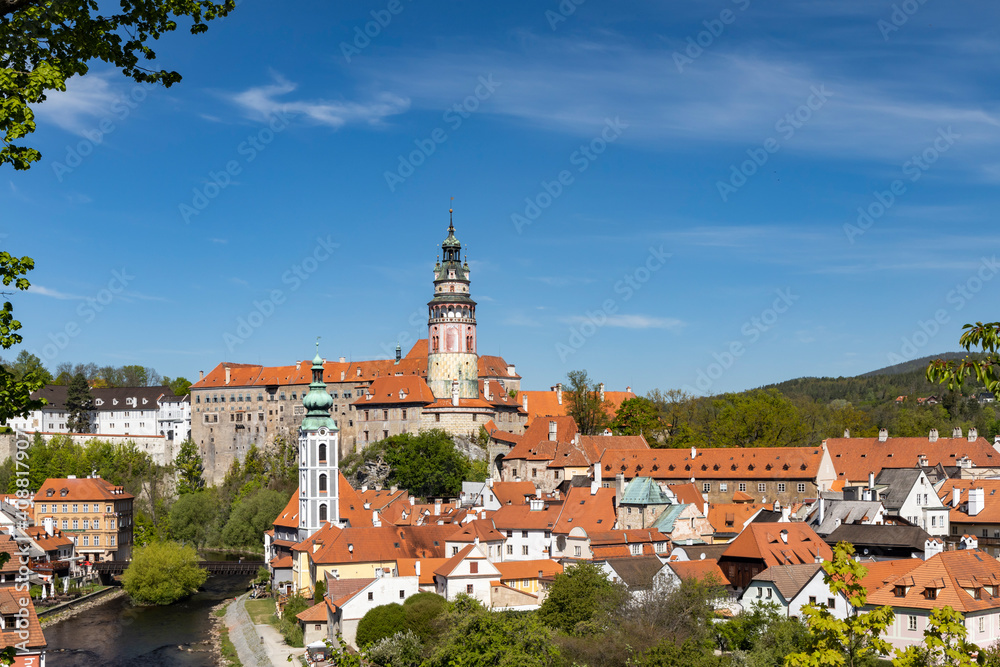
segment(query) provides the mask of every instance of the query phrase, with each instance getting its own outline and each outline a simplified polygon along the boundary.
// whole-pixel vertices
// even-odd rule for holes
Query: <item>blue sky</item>
[[[854,375],[909,358],[956,349],[962,323],[996,319],[1000,121],[997,96],[999,10],[994,3],[704,1],[671,3],[388,2],[272,4],[243,0],[235,13],[197,37],[179,31],[156,45],[159,66],[181,71],[185,80],[169,89],[138,86],[100,65],[38,108],[40,130],[30,137],[44,157],[31,171],[0,173],[0,204],[7,251],[36,258],[32,292],[13,297],[28,348],[53,367],[61,361],[152,365],[163,374],[193,378],[222,361],[281,364],[311,356],[317,334],[326,357],[383,357],[423,336],[433,266],[453,196],[458,238],[467,245],[478,308],[480,350],[515,362],[527,388],[544,389],[581,367],[613,389],[686,388],[699,394],[738,390],[804,375]]]

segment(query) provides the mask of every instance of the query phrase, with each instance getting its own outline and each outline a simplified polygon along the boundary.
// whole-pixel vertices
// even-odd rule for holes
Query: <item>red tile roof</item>
[[[615,511],[614,507],[616,492],[614,488],[598,488],[596,495],[591,495],[589,487],[572,487],[567,494],[558,519],[553,529],[554,534],[567,534],[574,528],[581,527],[589,534],[596,531],[606,531],[614,529],[615,519]]]
[[[906,575],[912,570],[924,562],[920,559],[912,558],[901,559],[862,563],[868,571],[861,581],[863,587],[870,592],[881,588],[889,583]]]
[[[768,504],[740,502],[742,503],[722,503],[710,505],[707,517],[716,533],[733,533],[742,531],[745,522],[762,509],[772,509],[773,505]]]
[[[698,511],[704,514],[707,504],[701,491],[691,482],[686,484],[681,484],[671,485],[669,488],[676,496],[678,503],[687,504],[693,504],[697,507]]]
[[[20,645],[33,649],[41,649],[46,647],[47,643],[42,629],[38,620],[34,606],[30,598],[25,594],[16,592],[13,586],[8,586],[0,589],[0,613],[4,616],[16,615],[21,611],[22,607],[20,603],[23,599],[28,602],[24,608],[28,611],[27,628],[0,630],[0,645],[6,647]],[[21,634],[27,629],[28,637],[24,638]]]
[[[734,539],[723,553],[722,558],[739,558],[761,560],[768,567],[785,564],[812,563],[818,556],[824,560],[832,560],[832,550],[807,524],[799,522],[792,523],[751,523]]]
[[[405,558],[444,557],[445,541],[455,532],[454,526],[448,525],[395,526],[391,525],[356,527],[338,529],[328,524],[300,544],[293,547],[293,551],[304,551],[310,554],[310,559],[316,564],[327,564],[390,561]],[[319,548],[313,551],[314,543],[320,543]]]
[[[501,505],[522,505],[527,504],[526,496],[536,496],[537,489],[531,481],[512,482],[506,481],[504,482],[494,482],[492,489],[493,493]]]
[[[550,578],[563,572],[563,565],[556,561],[548,559],[540,560],[509,561],[494,563],[495,567],[500,571],[502,581],[528,579],[537,579],[541,571],[541,578]]]
[[[515,373],[509,375],[508,370],[509,364],[500,356],[483,355],[478,357],[478,371],[479,377],[499,378],[504,379],[509,378],[513,380],[522,378]]]
[[[327,573],[326,580],[327,589],[324,600],[335,609],[341,607],[353,598],[356,594],[376,580],[373,578],[363,578],[337,579]]]
[[[678,577],[682,580],[703,580],[709,576],[713,576],[722,586],[730,586],[731,583],[718,565],[718,561],[714,559],[702,559],[690,561],[672,561],[668,564]]]
[[[946,551],[924,561],[904,575],[897,577],[868,595],[868,604],[925,609],[932,609],[949,606],[960,612],[973,612],[1000,608],[1000,562],[985,552],[977,549],[972,550]],[[936,598],[930,599],[923,594],[928,587],[937,590]],[[896,585],[905,586],[905,594],[899,598],[896,594]],[[969,593],[979,588],[980,600]]]
[[[474,560],[486,560],[486,556],[473,544],[469,544],[464,547],[455,555],[448,559],[434,570],[434,574],[446,577],[450,575],[461,562],[468,557]]]
[[[307,623],[326,623],[328,620],[326,601],[323,601],[303,611],[296,615],[296,618]]]
[[[289,554],[284,556],[277,556],[271,559],[269,565],[274,569],[289,569],[293,567],[293,559]]]
[[[517,505],[506,505],[494,512],[491,518],[497,529],[502,530],[551,530],[557,520],[562,509],[561,505],[552,505],[545,503],[542,510],[531,510],[530,505],[525,504]]]
[[[298,524],[299,491],[297,487],[285,507],[272,524],[276,527],[293,528],[297,529]]]
[[[976,467],[1000,466],[1000,454],[981,436],[971,442],[966,438],[940,438],[933,442],[924,437],[891,437],[881,443],[878,438],[830,438],[825,441],[839,479],[854,482],[866,482],[870,472],[877,475],[884,468],[915,467],[919,464],[921,455],[925,456],[927,465],[955,466],[962,457],[967,456]]]
[[[134,496],[124,491],[123,487],[114,485],[102,478],[48,478],[42,485],[34,497],[35,502],[97,501],[110,501],[135,498]]]
[[[434,571],[448,560],[447,558],[437,558],[407,559],[401,558],[396,560],[398,576],[417,576],[415,563],[420,562],[421,571],[418,580],[418,585],[430,585],[434,584]]]
[[[693,461],[688,449],[607,450],[600,459],[605,475],[613,475],[622,472],[627,480],[639,475],[659,479],[689,479],[693,477],[701,479],[776,479],[816,479],[823,456],[823,449],[817,447],[721,448],[699,449]]]
[[[446,539],[450,542],[474,542],[477,538],[481,542],[486,542],[501,541],[505,539],[505,535],[496,530],[492,520],[480,520],[474,520],[465,524]]]
[[[564,388],[562,398],[562,404],[558,400],[557,390],[543,391],[520,391],[517,398],[523,403],[523,399],[526,395],[529,403],[527,408],[529,425],[541,418],[552,416],[567,416],[570,404],[568,391]],[[625,400],[637,397],[633,392],[605,391],[605,397],[604,408],[609,417],[613,418],[621,404]]]
[[[938,494],[944,504],[952,508],[950,512],[950,521],[954,524],[993,524],[1000,523],[1000,480],[984,480],[954,479],[946,479]],[[984,507],[977,515],[969,516],[966,504],[969,498],[969,491],[978,488],[983,488]],[[953,489],[960,489],[960,499],[957,507],[952,507]]]
[[[376,378],[371,384],[367,391],[353,402],[357,409],[363,409],[362,406],[369,405],[425,405],[434,403],[436,399],[426,382],[422,377],[410,375],[411,376],[392,376]]]

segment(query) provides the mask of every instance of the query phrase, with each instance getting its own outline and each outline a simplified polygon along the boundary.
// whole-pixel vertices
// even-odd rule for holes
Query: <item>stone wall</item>
[[[42,437],[46,442],[57,436],[68,437],[76,444],[83,445],[92,440],[98,440],[118,444],[134,443],[138,450],[149,454],[155,463],[162,465],[172,464],[182,443],[169,440],[162,436],[150,436],[87,434],[52,434],[42,433]],[[13,456],[16,449],[16,434],[0,434],[0,462]],[[29,442],[33,440],[34,434],[26,434]]]

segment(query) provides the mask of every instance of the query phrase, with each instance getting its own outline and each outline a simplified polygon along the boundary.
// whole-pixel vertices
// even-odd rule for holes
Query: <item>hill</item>
[[[939,354],[928,356],[908,361],[865,373],[857,377],[863,377],[879,375],[890,375],[906,373],[916,370],[923,372],[927,369],[929,362],[940,359],[948,361],[962,359],[968,356],[976,357],[977,355],[971,355],[965,352],[947,352]]]

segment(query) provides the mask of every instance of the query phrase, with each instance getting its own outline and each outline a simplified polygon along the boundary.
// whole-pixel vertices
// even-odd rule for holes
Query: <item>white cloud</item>
[[[80,300],[85,297],[70,294],[36,284],[29,285],[28,292],[31,293],[62,300]]]
[[[123,96],[110,82],[115,72],[105,73],[89,73],[84,76],[77,76],[67,80],[67,88],[65,92],[56,91],[48,92],[46,101],[39,105],[34,110],[37,116],[71,133],[82,135],[87,131],[94,129],[94,118],[102,118],[108,114],[113,103]]]
[[[685,323],[679,319],[641,315],[609,315],[603,326],[632,329],[655,329],[678,330],[684,327]],[[580,324],[587,322],[594,323],[591,319],[581,316],[575,316],[564,320],[569,323]]]
[[[282,101],[281,99],[297,89],[297,85],[277,74],[273,74],[274,83],[253,87],[230,96],[230,100],[242,109],[247,116],[255,120],[265,120],[279,113],[294,116],[302,115],[319,124],[339,128],[349,123],[379,124],[386,117],[404,112],[409,108],[411,102],[408,98],[386,93],[376,95],[370,102],[337,101],[320,99],[314,100]]]

